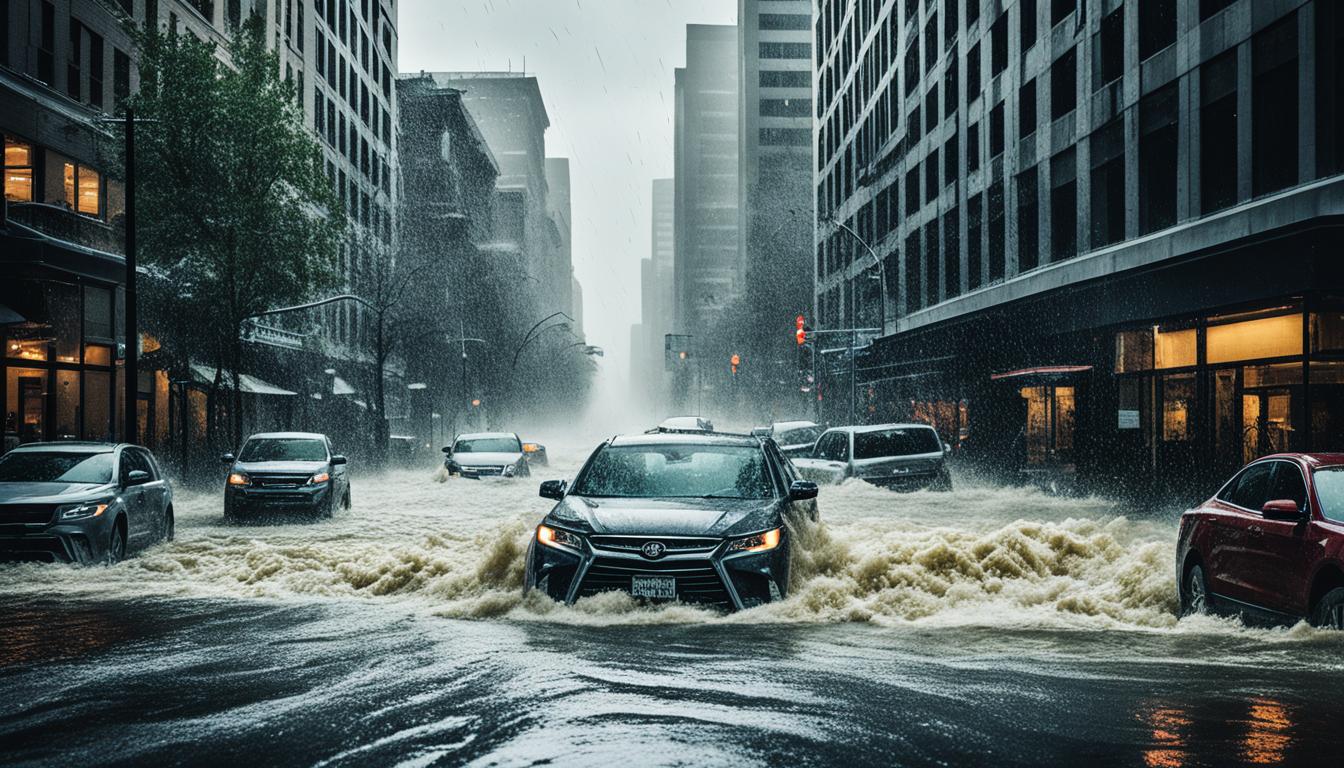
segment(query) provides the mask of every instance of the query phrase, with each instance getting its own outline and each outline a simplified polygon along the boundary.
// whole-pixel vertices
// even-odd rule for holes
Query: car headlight
[[[234,472],[229,475],[228,480],[228,485],[235,486],[245,486],[250,485],[250,480],[248,476],[242,473]]]
[[[330,480],[330,474],[325,471],[314,474],[310,477],[308,484],[314,485],[324,483]]]
[[[545,525],[539,525],[536,534],[537,541],[544,545],[556,548],[576,550],[583,550],[583,537],[578,534],[562,529],[553,528]]]
[[[100,516],[107,509],[108,504],[104,502],[94,502],[68,505],[58,508],[57,520],[62,521],[85,519]]]
[[[503,476],[510,477],[515,476],[517,469],[516,465],[508,465],[504,467],[502,472]]]
[[[772,550],[779,546],[782,538],[782,528],[778,528],[738,539],[731,542],[728,548],[727,553],[751,553]]]

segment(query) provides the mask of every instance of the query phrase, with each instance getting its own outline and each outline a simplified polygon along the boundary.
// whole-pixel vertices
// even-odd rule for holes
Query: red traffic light
[[[804,345],[807,340],[807,334],[805,328],[799,327],[795,333],[796,342],[800,346]]]
[[[801,314],[796,317],[796,328],[800,330],[804,329],[805,323],[805,316]]]
[[[735,366],[740,364],[741,360],[739,355],[735,352],[730,359],[731,364]]]

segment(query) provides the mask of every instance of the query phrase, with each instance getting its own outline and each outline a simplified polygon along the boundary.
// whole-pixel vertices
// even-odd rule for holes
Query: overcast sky
[[[602,364],[611,392],[623,387],[628,369],[629,326],[639,318],[639,261],[650,254],[650,180],[673,175],[673,69],[684,65],[686,23],[735,24],[737,0],[402,0],[399,11],[399,67],[402,72],[450,70],[523,70],[538,77],[551,123],[546,139],[548,156],[570,157],[573,201],[573,257],[576,274],[584,289],[585,329],[591,342],[609,350]]]

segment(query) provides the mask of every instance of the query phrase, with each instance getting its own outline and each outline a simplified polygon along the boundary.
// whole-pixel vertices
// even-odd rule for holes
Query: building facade
[[[688,25],[686,31],[686,65],[675,72],[675,130],[674,171],[676,326],[682,333],[701,334],[714,327],[740,291],[745,274],[739,239],[738,138],[738,79],[737,30],[734,26]]]
[[[657,415],[667,406],[667,391],[663,357],[664,335],[673,332],[675,323],[674,183],[672,179],[654,179],[651,185],[651,240],[649,257],[640,259],[641,321],[637,326],[638,332],[632,332],[631,375],[632,389],[652,415]]]
[[[1233,0],[1018,0],[1014,2],[822,2],[817,15],[816,303],[823,322],[882,324],[883,336],[858,360],[860,412],[870,421],[912,417],[934,422],[957,449],[1017,472],[1136,488],[1199,486],[1268,451],[1338,448],[1337,420],[1344,415],[1339,364],[1339,214],[1344,211],[1340,56],[1344,19],[1333,2]],[[848,234],[820,224],[830,217],[850,224],[880,255],[888,304],[879,308],[869,260]]]

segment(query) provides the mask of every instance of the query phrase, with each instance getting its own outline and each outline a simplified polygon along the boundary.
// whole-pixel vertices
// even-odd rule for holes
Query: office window
[[[159,19],[158,0],[145,0],[145,10],[144,25],[145,29],[157,28]]]
[[[1023,0],[1019,3],[1020,11],[1020,27],[1021,49],[1024,53],[1034,45],[1037,39],[1037,0]]]
[[[225,19],[227,27],[230,31],[237,30],[241,25],[241,0],[227,0],[225,14]],[[322,0],[315,0],[315,4],[319,17],[322,15]]]
[[[1001,281],[1005,275],[1006,253],[1006,216],[1003,181],[997,181],[991,185],[986,193],[988,214],[988,246],[989,282]]]
[[[990,37],[991,41],[991,78],[1006,69],[1008,60],[1008,42],[1007,31],[1008,13],[1002,13],[996,21],[992,24]]]
[[[810,43],[763,42],[759,44],[760,57],[766,59],[796,59],[811,60],[811,48]]]
[[[1233,48],[1202,66],[1200,70],[1200,199],[1201,212],[1208,213],[1234,205],[1237,197],[1237,74],[1236,49]]]
[[[969,27],[977,21],[980,15],[980,6],[981,0],[966,0],[966,24]]]
[[[1076,85],[1077,81],[1076,60],[1076,47],[1070,50],[1054,62],[1051,68],[1051,114],[1052,120],[1057,120],[1075,109],[1076,105]]]
[[[938,150],[934,149],[925,161],[925,198],[926,202],[931,202],[935,200],[940,189],[939,181]]]
[[[945,6],[944,23],[944,49],[951,49],[958,32],[958,7],[961,0],[946,0]]]
[[[982,242],[982,196],[977,194],[968,197],[968,227],[966,247],[967,251],[966,273],[967,281],[967,290],[974,290],[981,286],[982,280],[982,260],[981,256]]]
[[[1142,0],[1137,7],[1139,18],[1138,31],[1140,60],[1144,60],[1174,43],[1176,38],[1176,0]]]
[[[806,70],[762,70],[759,74],[759,86],[764,87],[778,87],[807,88],[811,86],[811,72]]]
[[[924,71],[932,74],[939,52],[937,28],[937,13],[930,13],[924,32]]]
[[[1295,185],[1298,176],[1297,19],[1294,13],[1255,35],[1252,41],[1252,191],[1255,197]]]
[[[810,117],[812,109],[812,99],[804,97],[788,99],[760,99],[759,114],[764,117]]]
[[[981,89],[980,50],[980,44],[976,43],[969,51],[967,57],[967,88],[966,99],[968,104],[973,101],[979,96]]]
[[[943,276],[944,282],[944,298],[951,298],[960,294],[960,247],[959,224],[959,210],[954,207],[949,210],[943,219],[944,244],[943,248],[944,262]]]
[[[41,10],[41,21],[39,33],[40,43],[38,53],[38,79],[49,86],[54,86],[54,72],[55,68],[54,59],[55,37],[55,6],[50,2],[43,0]]]
[[[943,153],[943,163],[944,167],[943,180],[944,186],[951,184],[958,178],[959,172],[958,165],[959,161],[958,150],[959,152],[958,138],[957,134],[953,133],[944,146]]]
[[[939,302],[939,290],[940,242],[938,228],[939,223],[937,219],[933,219],[924,227],[924,250],[922,256],[924,268],[924,281],[922,295],[926,306],[931,306]]]
[[[759,140],[760,144],[768,146],[809,146],[811,142],[811,129],[805,128],[762,128],[759,132]]]
[[[907,50],[904,59],[904,74],[905,80],[904,95],[909,96],[916,90],[920,77],[920,66],[918,46],[919,39],[917,37]]]
[[[1334,52],[1332,56],[1318,55],[1315,82],[1317,129],[1316,147],[1318,177],[1344,171],[1344,8],[1334,5],[1328,14],[1323,7],[1317,6],[1315,17],[1316,24],[1317,50]]]
[[[905,174],[905,210],[907,215],[914,215],[919,210],[920,202],[919,166],[915,165]]]
[[[904,282],[906,302],[906,313],[913,313],[923,307],[920,255],[921,237],[919,230],[915,230],[908,235],[905,240],[905,268]]]
[[[65,202],[79,213],[96,217],[101,214],[101,177],[98,172],[86,166],[67,162],[63,164]]]
[[[956,115],[959,109],[959,98],[956,60],[953,60],[945,70],[943,81],[943,106],[946,116],[951,117]]]
[[[1200,0],[1199,5],[1201,22],[1206,20],[1222,10],[1230,6],[1236,0]]]
[[[1004,151],[1005,139],[1004,105],[1001,101],[990,112],[990,132],[989,137],[991,158],[1001,155]]]
[[[759,17],[759,27],[763,30],[811,30],[811,19],[810,15],[799,14],[761,13]]]
[[[1124,239],[1125,217],[1124,128],[1123,119],[1117,117],[1091,135],[1089,147],[1092,167],[1090,179],[1091,193],[1090,220],[1091,224],[1090,241],[1092,248],[1098,248]]]
[[[1051,167],[1051,261],[1058,261],[1075,256],[1077,248],[1077,210],[1076,155],[1074,149],[1070,148],[1053,156],[1050,161]]]
[[[17,202],[34,202],[34,154],[32,145],[9,136],[4,136],[4,194],[6,199]]]
[[[1173,225],[1176,219],[1177,155],[1177,86],[1173,82],[1139,101],[1139,226],[1141,235]]]
[[[9,0],[0,0],[0,66],[10,66],[10,50],[9,45],[10,23],[9,17],[10,11],[9,4]]]
[[[1019,123],[1018,135],[1019,139],[1029,136],[1036,130],[1036,80],[1032,79],[1025,83],[1019,90],[1018,117]]]
[[[1076,4],[1076,0],[1051,0],[1051,27],[1057,25],[1074,12]]]
[[[1018,269],[1019,273],[1039,266],[1038,168],[1033,167],[1018,175],[1016,180],[1017,194]]]
[[[973,172],[979,169],[980,159],[979,122],[969,124],[967,131],[967,168],[968,172]]]
[[[82,24],[76,19],[70,16],[68,27],[67,72],[66,86],[68,95],[76,101],[81,101],[82,81],[81,75],[82,65]]]
[[[932,133],[936,127],[939,121],[938,100],[938,90],[936,87],[929,90],[926,96],[925,103],[925,116],[926,132]]]
[[[1123,7],[1119,7],[1102,19],[1099,33],[1094,37],[1095,43],[1093,50],[1093,88],[1098,89],[1123,75],[1124,57],[1124,36]]]
[[[92,105],[98,108],[102,108],[104,104],[104,40],[102,36],[89,32],[89,100]]]

